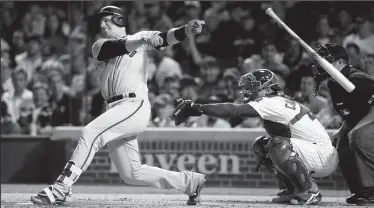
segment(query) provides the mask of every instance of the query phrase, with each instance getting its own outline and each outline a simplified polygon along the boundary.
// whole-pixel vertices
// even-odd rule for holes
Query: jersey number
[[[304,115],[308,115],[308,116],[311,120],[315,120],[316,118],[306,107],[295,102],[296,101],[288,100],[286,99],[285,107],[294,110],[296,110],[296,104],[300,105],[300,111],[291,121],[292,124],[294,124],[300,120]]]

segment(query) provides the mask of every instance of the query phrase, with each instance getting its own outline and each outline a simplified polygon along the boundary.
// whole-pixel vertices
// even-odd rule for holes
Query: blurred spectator
[[[53,112],[51,126],[75,125],[80,125],[79,122],[81,106],[81,102],[80,102],[70,95],[64,91],[65,84],[62,78],[61,74],[57,73],[48,77],[49,87],[52,93],[51,99],[50,101],[52,106]]]
[[[184,3],[184,7],[181,8],[183,15],[180,19],[175,22],[176,27],[177,26],[181,26],[188,23],[190,21],[196,19],[200,19],[201,13],[201,5],[199,1],[185,1]]]
[[[187,75],[183,77],[183,78],[181,81],[181,98],[183,99],[195,101],[199,98],[198,89],[199,91],[198,84],[198,83],[195,78]]]
[[[211,1],[211,7],[205,11],[207,11],[210,10],[216,12],[218,15],[220,21],[228,21],[230,19],[230,15],[228,11],[227,10],[227,1]]]
[[[361,59],[360,64],[362,71],[363,71],[368,74],[374,78],[374,54],[368,54],[364,56]]]
[[[67,44],[67,40],[66,35],[63,30],[62,20],[60,18],[57,13],[53,13],[46,17],[48,18],[47,19],[46,26],[44,35],[45,39],[49,41],[50,45],[56,53],[60,55],[66,53]]]
[[[364,53],[370,54],[374,54],[374,26],[373,21],[369,15],[361,15],[356,18],[357,28],[357,33],[354,33],[349,35],[344,38],[343,42],[343,46],[345,47],[350,43],[354,43],[358,46],[359,46],[361,52]]]
[[[18,123],[14,121],[8,111],[8,107],[5,101],[1,100],[0,107],[1,109],[0,114],[1,120],[1,124],[0,133],[3,134],[17,134],[21,133],[21,129],[18,124]],[[1,95],[3,95],[3,89],[1,86]]]
[[[9,44],[3,39],[1,39],[1,58],[5,60],[3,61],[7,61],[5,62],[10,65],[11,59],[11,50]]]
[[[316,30],[317,34],[318,35],[316,40],[317,44],[324,45],[330,42],[332,42],[332,39],[334,35],[334,31],[333,30],[330,26],[329,20],[327,15],[321,15],[318,21]]]
[[[17,18],[16,10],[12,8],[8,8],[8,9],[5,8],[4,10],[0,10],[2,11],[2,15],[1,20],[2,18],[0,29],[1,34],[1,38],[2,38],[9,43],[11,43],[13,34],[16,29],[17,25],[15,24],[16,16]]]
[[[337,22],[336,35],[338,35],[344,37],[346,36],[354,30],[354,25],[353,23],[351,14],[345,9],[343,9],[337,13]]]
[[[18,70],[13,71],[11,75],[13,87],[14,87],[14,90],[6,92],[2,95],[2,100],[7,104],[8,108],[9,115],[11,116],[13,122],[15,122],[19,119],[20,115],[20,107],[23,103],[28,102],[32,102],[33,95],[32,92],[26,89],[27,81],[27,74],[24,70],[20,69],[16,69]]]
[[[263,68],[263,61],[259,55],[255,54],[248,58],[247,58],[244,60],[242,65],[241,70],[243,73],[243,74],[254,71],[254,70]]]
[[[87,31],[87,25],[84,17],[83,8],[83,2],[72,2],[71,5],[68,15],[70,28],[70,34],[79,33],[86,33]]]
[[[18,123],[21,128],[21,133],[24,134],[31,134],[31,127],[32,119],[34,108],[35,108],[33,103],[32,100],[28,100],[20,104],[19,108],[20,110],[19,117],[17,121]]]
[[[346,45],[346,50],[349,60],[350,63],[353,67],[358,68],[360,67],[360,62],[361,54],[360,48],[354,43],[350,43]]]
[[[147,20],[150,25],[150,30],[164,31],[168,31],[169,29],[173,28],[174,24],[170,18],[166,15],[164,10],[162,6],[163,2],[145,2],[144,5],[145,13],[147,17]]]
[[[215,95],[217,93],[217,89],[216,88],[218,83],[218,79],[221,73],[221,70],[219,65],[216,59],[210,56],[207,56],[203,58],[200,68],[200,75],[202,80],[201,85],[199,91],[199,97],[202,98],[207,98],[211,95]]]
[[[169,57],[165,56],[162,51],[154,51],[149,53],[154,61],[149,64],[155,71],[153,72],[155,81],[157,85],[158,91],[160,93],[168,93],[175,99],[180,96],[179,92],[180,88],[180,80],[182,77],[182,73],[181,68],[178,62]]]
[[[224,72],[221,79],[223,80],[223,91],[216,93],[221,96],[219,97],[222,99],[224,99],[224,102],[236,102],[239,97],[238,82],[241,76],[241,74],[239,70],[235,68],[227,68]]]
[[[316,116],[323,126],[328,129],[337,129],[341,127],[343,121],[339,114],[338,115],[334,109],[330,94],[328,92],[326,84],[324,85],[322,85],[320,89],[320,94],[326,98],[327,98],[327,103],[328,103],[326,107],[321,109],[316,115]]]
[[[22,26],[23,30],[26,34],[27,37],[32,36],[38,36],[43,37],[45,31],[46,17],[45,17],[43,9],[37,4],[33,4],[29,9],[29,10],[25,15],[22,21]]]
[[[278,50],[275,43],[267,40],[263,42],[261,55],[264,62],[262,66],[266,69],[268,69],[275,73],[280,75],[283,79],[287,78],[290,72],[289,68],[284,64],[282,62],[282,58],[278,52]]]
[[[52,113],[52,109],[49,103],[49,99],[50,95],[49,89],[47,85],[39,82],[40,83],[35,83],[33,87],[34,108],[32,114],[32,118],[30,126],[30,133],[33,135],[42,134],[46,134],[51,133],[52,129],[51,125]]]
[[[23,31],[17,30],[13,33],[12,40],[12,48],[14,55],[18,55],[25,52],[26,47],[25,42],[25,35]]]
[[[153,127],[171,127],[175,126],[174,122],[170,118],[175,107],[174,102],[175,100],[168,94],[163,93],[163,94],[158,95],[154,100],[153,105],[153,111],[154,113],[153,118],[150,122],[148,126]]]
[[[288,68],[292,71],[296,70],[296,67],[304,60],[308,58],[307,54],[303,52],[303,48],[301,46],[298,42],[298,41],[292,38],[290,38],[289,42],[288,40],[288,45],[285,52],[283,62]]]
[[[211,116],[205,115],[204,115],[197,117],[193,117],[187,122],[187,126],[190,127],[195,127],[199,128],[200,127],[219,128],[231,128],[231,126],[229,122],[223,119]],[[198,100],[197,103],[202,104],[214,103],[218,103],[222,102],[222,100],[216,96],[209,96],[208,99],[206,99]]]
[[[7,91],[5,92],[14,90],[14,88],[12,82],[11,75],[12,71],[9,65],[10,64],[8,59],[7,59],[2,56],[1,59],[1,84],[2,90]]]
[[[210,51],[209,46],[211,37],[213,33],[215,33],[220,23],[220,21],[219,16],[217,12],[211,9],[209,9],[204,12],[203,17],[204,22],[205,20],[205,24],[203,28],[202,33],[195,38],[196,44],[199,50],[205,54],[209,54]]]
[[[16,56],[15,59],[17,66],[25,70],[27,74],[27,80],[28,82],[32,79],[33,75],[37,68],[41,66],[42,62],[42,58],[40,48],[41,50],[41,44],[42,41],[40,36],[31,36],[27,38],[26,43],[26,52],[23,53]]]
[[[260,31],[258,27],[258,24],[253,16],[251,12],[250,12],[243,14],[243,15],[240,19],[240,25],[241,23],[243,30],[244,28],[243,32],[240,37],[234,41],[234,45],[238,48],[240,57],[246,57],[250,56],[254,54],[259,54],[261,50],[261,45],[262,39]]]
[[[304,72],[301,77],[300,90],[301,91],[297,92],[294,98],[296,101],[308,107],[313,114],[318,114],[322,109],[327,107],[327,100],[321,96],[320,95],[314,96],[315,90],[315,85],[313,72],[310,70],[304,70]]]

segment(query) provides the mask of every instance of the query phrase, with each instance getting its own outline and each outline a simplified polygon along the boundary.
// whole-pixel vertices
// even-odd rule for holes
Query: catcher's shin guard
[[[263,165],[266,169],[268,171],[274,175],[275,175],[278,180],[283,183],[285,189],[280,190],[277,194],[277,197],[273,198],[272,201],[274,203],[287,203],[293,198],[294,194],[294,187],[291,181],[284,175],[280,172],[275,169],[273,164],[270,158],[268,157],[267,152],[267,144],[272,139],[264,136],[259,136],[261,137],[256,138],[252,144],[252,148],[253,152],[255,158],[258,162],[256,169],[256,172],[258,172],[261,165]]]
[[[295,188],[297,192],[304,192],[310,189],[312,185],[312,181],[311,181],[309,173],[306,167],[301,159],[293,149],[289,139],[281,137],[275,137],[269,142],[268,147],[268,153],[269,157],[272,161],[276,170],[280,172],[290,180]]]

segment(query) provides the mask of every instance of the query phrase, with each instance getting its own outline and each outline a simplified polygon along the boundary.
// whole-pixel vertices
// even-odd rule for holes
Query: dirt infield
[[[186,196],[172,190],[162,190],[153,188],[143,187],[117,186],[90,186],[76,185],[73,190],[73,198],[62,207],[137,207],[141,208],[146,207],[152,208],[165,207],[175,208],[180,207],[192,207],[186,205]],[[233,188],[219,188],[205,187],[202,193],[202,197],[203,201],[195,207],[215,207],[224,208],[228,207],[232,208],[257,207],[296,207],[288,205],[276,205],[270,203],[272,196],[277,191],[274,189],[255,189]],[[1,184],[1,207],[38,207],[30,203],[30,196],[46,187],[42,185],[7,185]],[[347,207],[344,197],[348,195],[348,191],[330,191],[324,190],[322,193],[324,197],[320,205],[311,207]]]

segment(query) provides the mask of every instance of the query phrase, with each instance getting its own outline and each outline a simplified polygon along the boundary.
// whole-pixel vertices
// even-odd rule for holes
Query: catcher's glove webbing
[[[190,116],[198,116],[202,115],[202,113],[199,109],[199,106],[190,100],[177,99],[177,106],[173,113],[171,117],[171,119],[175,121],[175,125],[177,126],[184,122],[187,124],[187,121]]]

